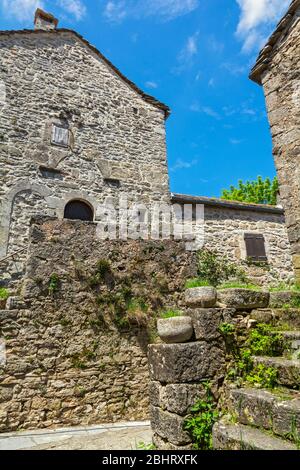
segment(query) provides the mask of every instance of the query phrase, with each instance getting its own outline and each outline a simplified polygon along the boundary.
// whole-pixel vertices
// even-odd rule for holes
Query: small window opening
[[[89,221],[93,221],[94,217],[93,209],[92,209],[90,205],[82,201],[78,200],[73,200],[68,203],[65,207],[64,216],[65,219],[76,220]]]

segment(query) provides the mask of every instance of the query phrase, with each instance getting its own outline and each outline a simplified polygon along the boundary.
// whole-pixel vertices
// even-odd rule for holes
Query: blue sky
[[[274,177],[275,171],[273,162],[271,141],[262,88],[248,80],[248,74],[262,45],[289,4],[288,0],[0,0],[0,29],[19,29],[32,26],[33,11],[39,6],[56,15],[60,20],[60,26],[75,29],[99,49],[127,76],[148,93],[171,106],[172,114],[167,123],[168,158],[172,191],[196,195],[219,196],[222,189],[236,183],[240,179],[255,179],[257,175]]]

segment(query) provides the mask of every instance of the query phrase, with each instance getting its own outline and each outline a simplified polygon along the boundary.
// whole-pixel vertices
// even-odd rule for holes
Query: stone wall
[[[135,241],[123,242],[99,241],[96,236],[96,224],[42,219],[34,222],[31,229],[28,263],[21,298],[8,301],[7,310],[0,311],[0,341],[6,352],[6,362],[0,361],[0,431],[61,426],[91,424],[123,420],[146,419],[148,415],[148,383],[147,344],[154,339],[154,314],[167,307],[180,307],[183,302],[182,295],[185,279],[195,275],[195,259],[193,254],[186,252],[184,243],[170,241],[160,242],[145,242]]]
[[[288,232],[291,245],[293,258],[297,276],[300,281],[300,166],[299,161],[300,147],[300,117],[299,113],[300,101],[300,71],[299,67],[300,55],[300,3],[294,0],[293,5],[298,7],[291,18],[287,18],[288,22],[288,30],[283,30],[279,40],[273,48],[272,56],[269,60],[267,68],[262,75],[262,79],[266,100],[273,141],[273,151],[280,184],[280,191],[281,199],[285,209]]]
[[[0,38],[0,85],[6,99],[0,105],[0,259],[27,245],[30,216],[38,213],[63,218],[65,204],[72,199],[83,199],[93,206],[96,220],[98,216],[98,208],[108,196],[117,204],[120,194],[127,194],[130,202],[137,199],[141,204],[156,201],[169,202],[168,174],[166,160],[165,129],[166,111],[143,97],[136,89],[118,75],[115,70],[88,44],[72,31],[2,32]],[[51,144],[52,124],[61,125],[69,130],[70,140],[67,148]]]
[[[299,330],[300,321],[299,308],[292,308],[293,300],[299,302],[299,295],[295,292],[273,292],[242,289],[224,289],[217,292],[213,287],[188,288],[185,297],[185,316],[158,320],[158,331],[164,343],[149,345],[151,423],[153,432],[153,442],[159,450],[186,450],[195,448],[199,450],[215,449],[234,450],[296,450],[294,439],[300,429],[299,382],[300,365],[299,356]],[[277,332],[288,328],[287,332],[277,333],[278,339],[274,340],[272,352],[270,346],[270,333],[275,334],[275,326]],[[274,383],[272,387],[268,382],[269,372],[273,371]],[[262,369],[261,373],[255,368],[258,363]],[[187,420],[192,428],[187,429]],[[271,391],[276,385],[276,391]]]
[[[294,278],[290,247],[283,213],[261,212],[253,210],[241,208],[230,209],[219,206],[210,206],[206,205],[204,213],[204,245],[203,242],[203,226],[199,224],[194,226],[196,237],[195,243],[190,244],[193,249],[205,248],[216,251],[221,256],[227,256],[231,261],[241,263],[250,278],[255,282],[261,285],[275,284],[281,281],[290,281]],[[255,233],[264,235],[266,251],[268,262],[264,265],[260,266],[253,264],[246,263],[247,257],[246,248],[244,238],[244,233]]]

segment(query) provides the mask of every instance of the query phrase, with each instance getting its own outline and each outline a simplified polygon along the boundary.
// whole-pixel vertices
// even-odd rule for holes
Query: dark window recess
[[[267,261],[267,257],[266,253],[265,242],[264,236],[261,234],[245,234],[244,237],[245,241],[247,258],[251,259],[253,261],[260,261],[262,262]]]
[[[146,222],[148,217],[148,213],[147,209],[140,209],[142,210],[138,210],[137,217],[138,215],[138,222],[140,223],[144,223]]]
[[[89,221],[93,221],[93,209],[86,203],[82,201],[76,200],[70,202],[65,206],[64,217],[66,219],[76,220]]]
[[[39,169],[41,173],[42,177],[50,179],[56,179],[63,180],[64,178],[64,177],[63,173],[59,170],[51,168],[43,167],[45,166],[40,166]]]
[[[120,187],[121,183],[120,180],[113,178],[106,178],[105,177],[104,182],[107,184],[113,187]]]

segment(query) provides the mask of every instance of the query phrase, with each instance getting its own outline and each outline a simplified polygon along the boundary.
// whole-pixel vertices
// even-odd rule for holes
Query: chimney
[[[51,14],[44,11],[38,8],[35,13],[34,24],[34,29],[37,30],[45,30],[47,31],[56,29],[58,24],[58,20]]]

